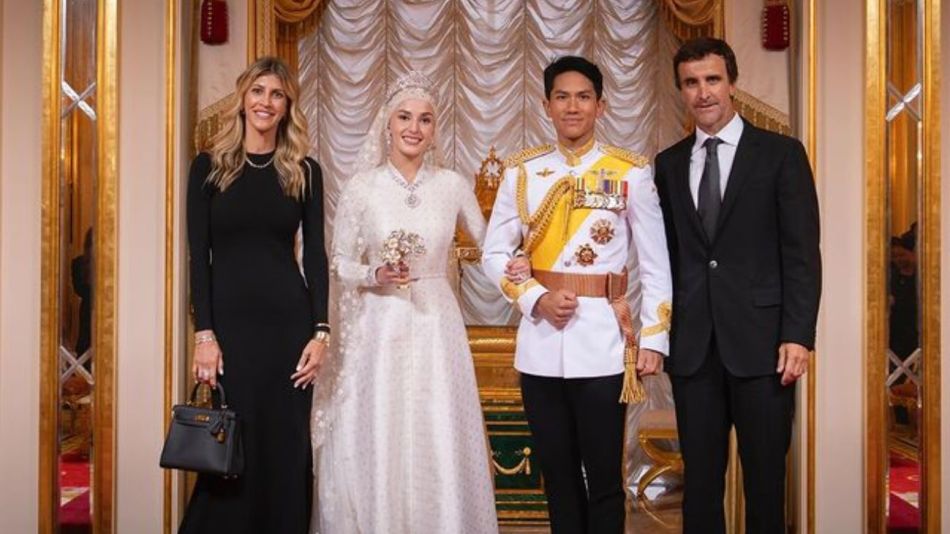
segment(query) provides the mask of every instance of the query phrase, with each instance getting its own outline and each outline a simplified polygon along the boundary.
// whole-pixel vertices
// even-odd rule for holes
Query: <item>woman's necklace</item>
[[[250,160],[246,154],[245,157],[245,162],[252,167],[256,169],[263,169],[271,165],[276,155],[276,151],[265,163],[261,164],[257,164]]]
[[[391,163],[387,164],[389,174],[395,182],[409,192],[405,199],[405,202],[408,207],[413,209],[417,207],[421,204],[421,199],[415,192],[422,181],[423,175],[422,168],[417,172],[416,179],[411,183],[407,182]]]

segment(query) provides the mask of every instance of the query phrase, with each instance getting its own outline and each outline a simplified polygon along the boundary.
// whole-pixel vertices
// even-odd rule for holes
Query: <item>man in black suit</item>
[[[729,431],[735,425],[743,469],[747,533],[785,533],[785,460],[790,441],[794,408],[794,383],[805,373],[814,343],[820,288],[819,218],[816,191],[804,148],[796,139],[762,130],[743,120],[736,112],[732,102],[738,70],[733,50],[722,40],[701,37],[683,45],[674,58],[675,82],[696,125],[696,132],[656,156],[655,179],[664,216],[673,277],[674,294],[670,357],[664,362],[672,382],[681,448],[685,462],[684,533],[725,533],[723,502]]]

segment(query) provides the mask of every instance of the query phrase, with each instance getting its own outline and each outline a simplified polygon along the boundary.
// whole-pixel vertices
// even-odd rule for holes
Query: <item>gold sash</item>
[[[584,208],[573,209],[573,185],[575,181],[572,177],[566,176],[557,182],[536,212],[537,215],[550,215],[546,217],[533,217],[529,224],[529,234],[525,242],[525,250],[530,256],[533,269],[551,270],[566,245],[591,213],[592,209]],[[610,155],[604,155],[595,162],[584,174],[583,178],[587,187],[592,189],[598,187],[601,174],[613,176],[624,176],[634,165],[623,159]]]

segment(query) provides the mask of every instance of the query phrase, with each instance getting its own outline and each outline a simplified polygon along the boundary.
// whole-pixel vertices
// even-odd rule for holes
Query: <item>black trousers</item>
[[[781,386],[779,374],[747,378],[736,377],[727,372],[713,341],[703,364],[695,374],[688,376],[671,376],[680,443],[685,465],[685,484],[683,506],[684,534],[709,534],[726,533],[723,503],[730,428],[735,425],[742,468],[746,511],[746,533],[751,534],[786,533],[784,509],[785,505],[786,456],[790,442],[794,409],[794,385]]]
[[[625,516],[622,471],[625,405],[618,402],[622,386],[623,374],[604,377],[568,379],[521,374],[521,388],[525,410],[545,484],[552,534],[623,534]]]

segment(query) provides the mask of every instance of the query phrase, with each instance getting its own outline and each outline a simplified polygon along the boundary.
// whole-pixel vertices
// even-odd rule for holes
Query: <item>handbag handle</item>
[[[217,382],[213,389],[209,384],[208,386],[211,390],[211,401],[213,409],[226,409],[227,407],[225,392],[223,386],[220,382]],[[201,382],[196,382],[192,390],[188,404],[191,405],[196,405],[197,393],[200,386],[208,384]],[[215,393],[218,393],[220,401],[218,406],[215,405]]]

